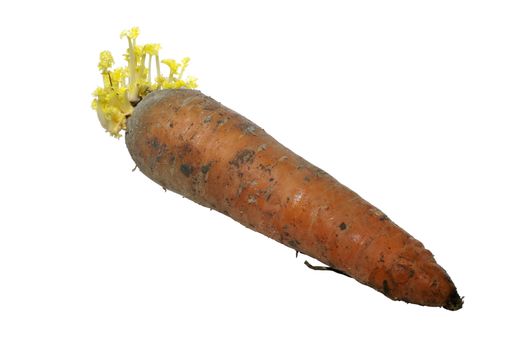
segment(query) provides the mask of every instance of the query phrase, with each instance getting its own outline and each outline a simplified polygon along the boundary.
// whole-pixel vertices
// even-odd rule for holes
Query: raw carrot
[[[386,215],[328,174],[283,146],[256,124],[197,90],[185,89],[160,89],[137,97],[136,106],[121,125],[125,130],[125,141],[132,158],[143,173],[164,188],[180,194],[202,205],[216,210],[244,225],[304,254],[314,257],[331,268],[379,291],[391,299],[429,306],[443,307],[450,310],[460,309],[463,302],[449,276],[435,261],[432,254],[418,241],[391,221]]]

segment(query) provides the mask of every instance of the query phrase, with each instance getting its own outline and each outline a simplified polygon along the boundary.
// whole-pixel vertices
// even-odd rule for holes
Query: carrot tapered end
[[[455,288],[449,296],[446,303],[443,307],[448,310],[455,311],[461,309],[463,305],[463,298],[459,296],[459,295],[456,289]]]

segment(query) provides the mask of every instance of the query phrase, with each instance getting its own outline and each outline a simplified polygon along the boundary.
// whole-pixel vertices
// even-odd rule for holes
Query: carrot
[[[430,252],[418,241],[394,223],[382,212],[325,172],[289,150],[254,123],[197,90],[161,88],[138,97],[137,104],[130,115],[124,119],[125,141],[132,158],[143,173],[164,188],[188,198],[197,203],[225,214],[245,226],[324,263],[331,269],[351,277],[393,299],[421,305],[441,307],[451,310],[461,309],[463,302],[448,274],[438,265]]]

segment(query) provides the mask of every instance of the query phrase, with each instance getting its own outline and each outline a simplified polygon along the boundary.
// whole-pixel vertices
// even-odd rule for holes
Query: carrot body
[[[395,224],[383,213],[329,175],[283,146],[254,123],[198,91],[181,89],[155,91],[140,102],[127,122],[126,143],[132,158],[143,173],[163,187],[180,194],[204,206],[217,210],[244,225],[307,255],[314,257],[329,266],[381,292],[391,299],[429,306],[440,306],[453,310],[461,308],[462,302],[450,277],[435,261],[432,254],[419,242]]]

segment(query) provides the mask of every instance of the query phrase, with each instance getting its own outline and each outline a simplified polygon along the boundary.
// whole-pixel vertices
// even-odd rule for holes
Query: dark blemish
[[[210,115],[209,115],[205,117],[203,121],[203,123],[207,124],[208,123],[212,120],[212,116]]]
[[[216,110],[216,106],[209,101],[205,101],[203,105],[203,110],[210,111]]]
[[[290,247],[295,249],[299,247],[300,246],[300,242],[297,240],[289,240],[287,243]]]
[[[256,127],[256,126],[250,123],[244,123],[239,125],[240,128],[244,134],[248,134],[255,135]]]
[[[202,166],[201,168],[201,172],[204,174],[205,174],[210,170],[211,164],[212,163],[208,163],[208,164]]]
[[[269,181],[270,182],[274,181],[274,178],[270,178]]]
[[[414,270],[407,266],[402,264],[398,264],[397,267],[404,271],[408,272],[408,278],[412,278],[414,276],[415,272]]]
[[[267,148],[267,144],[262,144],[258,146],[257,151],[259,152],[265,150]]]
[[[173,121],[169,122],[169,127],[172,128],[173,128],[173,122],[171,122]]]
[[[390,292],[390,288],[389,287],[388,282],[387,280],[383,280],[383,284],[382,289],[383,287],[383,293],[387,296],[388,296]]]
[[[348,227],[347,226],[343,221],[339,226],[340,230],[344,230]]]
[[[223,119],[221,119],[217,121],[217,125],[219,126],[223,125],[226,121]]]
[[[317,178],[318,177],[324,175],[325,175],[328,173],[323,170],[319,168],[316,168],[315,170]]]
[[[286,198],[287,204],[290,200],[290,197],[288,197]]]
[[[258,165],[258,169],[260,169],[260,170],[268,172],[270,175],[271,173],[271,168],[266,166],[262,164],[260,164]]]
[[[307,176],[305,176],[304,179],[306,182],[310,182],[310,178]]]
[[[159,162],[163,156],[167,148],[167,146],[166,144],[162,144],[158,151],[156,158],[156,161]],[[157,147],[154,148],[157,149]]]
[[[191,153],[192,151],[191,145],[188,143],[184,143],[181,148],[178,155],[180,159],[182,159],[187,155]]]
[[[191,165],[187,164],[183,164],[180,166],[180,170],[185,176],[189,177],[192,173],[193,169]]]
[[[251,163],[255,154],[256,153],[252,150],[246,149],[243,150],[238,152],[234,158],[234,159],[229,162],[229,164],[233,165],[239,168],[242,164],[249,163]]]
[[[150,142],[153,148],[156,149],[158,148],[160,144],[158,139],[157,138],[153,138]]]
[[[255,130],[256,132],[256,127],[254,125],[250,125],[244,129],[243,128],[243,132],[247,134],[256,135]]]
[[[381,252],[379,262],[382,263],[386,262],[385,261],[383,252],[382,254]]]
[[[177,158],[173,155],[172,155],[169,160],[170,160],[170,163],[173,164],[175,163],[176,159]]]
[[[374,207],[369,210],[371,214],[372,214],[378,217],[378,220],[383,221],[390,219],[382,212],[382,211]]]
[[[240,197],[241,193],[242,193],[244,188],[245,188],[245,185],[242,183],[240,183],[240,187],[239,185],[237,192],[237,197]]]

